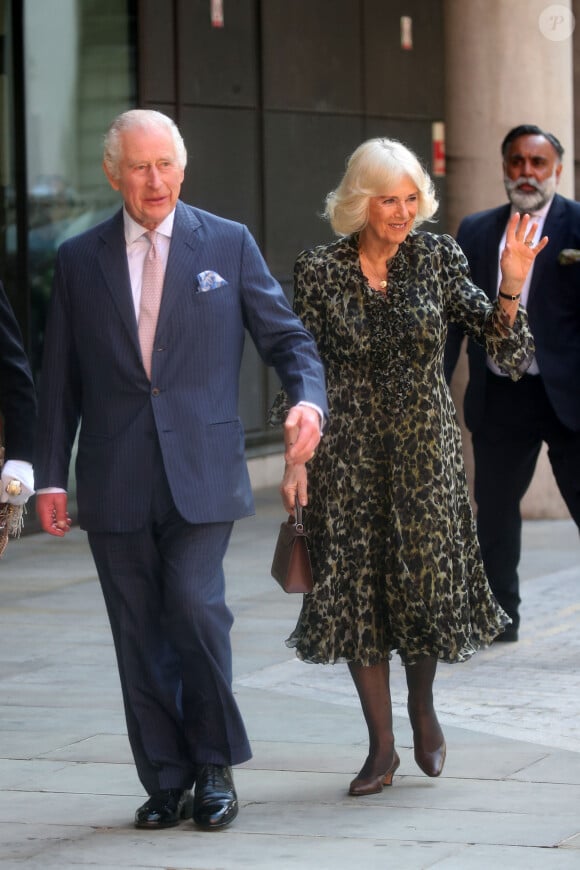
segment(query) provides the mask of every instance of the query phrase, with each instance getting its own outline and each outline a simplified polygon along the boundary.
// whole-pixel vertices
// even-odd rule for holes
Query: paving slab
[[[448,758],[441,778],[426,779],[414,763],[411,731],[406,714],[404,670],[395,656],[391,668],[395,734],[402,763],[392,786],[379,795],[356,799],[347,796],[348,783],[366,756],[366,729],[346,666],[314,666],[298,662],[284,643],[298,616],[300,598],[282,593],[268,573],[274,542],[283,514],[275,488],[256,492],[257,517],[237,523],[226,562],[229,602],[234,614],[234,687],[252,742],[254,757],[234,772],[242,811],[233,825],[221,833],[199,832],[189,823],[164,832],[136,831],[132,824],[134,810],[145,799],[134,769],[127,740],[118,677],[105,610],[85,535],[77,528],[62,542],[38,533],[11,543],[0,564],[0,867],[4,870],[125,870],[332,870],[361,866],[368,870],[487,870],[499,863],[509,870],[579,870],[580,861],[580,546],[572,521],[529,521],[524,524],[522,636],[518,644],[496,644],[462,665],[438,667],[436,701],[448,745]]]

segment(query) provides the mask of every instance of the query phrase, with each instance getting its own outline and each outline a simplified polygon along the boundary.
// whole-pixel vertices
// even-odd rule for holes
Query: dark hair
[[[538,135],[544,137],[552,146],[556,152],[561,161],[564,153],[564,148],[556,136],[549,132],[547,132],[535,125],[527,124],[523,124],[511,129],[505,137],[501,145],[501,155],[505,158],[508,147],[515,139],[528,135]]]

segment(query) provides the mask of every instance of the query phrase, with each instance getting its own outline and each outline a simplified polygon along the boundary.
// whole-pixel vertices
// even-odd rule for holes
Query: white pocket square
[[[228,282],[216,272],[211,270],[207,270],[198,274],[197,277],[198,286],[197,288],[198,292],[206,292],[226,285]]]

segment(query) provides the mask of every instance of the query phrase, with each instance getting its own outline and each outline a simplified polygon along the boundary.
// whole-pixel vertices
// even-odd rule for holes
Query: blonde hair
[[[122,134],[129,130],[138,127],[164,129],[170,131],[173,141],[179,169],[185,169],[187,162],[187,151],[181,134],[172,119],[162,113],[155,110],[133,109],[120,114],[111,124],[104,138],[104,163],[111,176],[115,179],[119,177],[119,169],[123,154]]]
[[[408,176],[417,187],[419,204],[414,226],[432,218],[438,206],[433,182],[414,153],[397,140],[377,138],[368,140],[359,146],[348,159],[345,172],[337,188],[327,195],[324,215],[329,221],[335,233],[341,237],[361,231],[367,225],[370,197],[388,194],[396,183]]]

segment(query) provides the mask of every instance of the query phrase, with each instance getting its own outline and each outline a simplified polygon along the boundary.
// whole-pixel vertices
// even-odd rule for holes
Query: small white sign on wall
[[[445,134],[445,127],[443,122],[432,122],[432,175],[438,177],[442,177],[446,175]]]
[[[212,28],[224,28],[224,17],[223,0],[210,0],[210,11]]]
[[[412,18],[409,16],[402,16],[400,20],[401,47],[405,50],[413,50]]]

